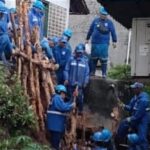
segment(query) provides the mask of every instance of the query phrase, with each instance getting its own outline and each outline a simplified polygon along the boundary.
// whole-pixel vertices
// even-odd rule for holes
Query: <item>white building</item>
[[[45,23],[44,31],[46,36],[61,36],[64,29],[68,27],[69,16],[70,0],[44,0],[45,8],[45,16],[44,25]],[[16,0],[6,0],[6,6],[9,8],[15,8],[16,6]],[[33,3],[36,0],[32,0]]]

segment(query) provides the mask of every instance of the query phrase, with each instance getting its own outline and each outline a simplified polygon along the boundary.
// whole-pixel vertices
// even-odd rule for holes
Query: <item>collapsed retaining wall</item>
[[[112,119],[110,115],[114,107],[117,106],[117,100],[113,90],[111,86],[111,84],[115,84],[119,98],[124,102],[127,103],[129,100],[132,94],[131,95],[131,90],[128,88],[130,83],[131,82],[120,81],[104,80],[98,77],[92,77],[90,80],[90,81],[89,85],[85,91],[85,103],[88,105],[85,107],[85,111],[87,114],[91,114],[91,119],[87,120],[90,122],[94,125],[98,126],[102,125],[111,129],[112,125]]]

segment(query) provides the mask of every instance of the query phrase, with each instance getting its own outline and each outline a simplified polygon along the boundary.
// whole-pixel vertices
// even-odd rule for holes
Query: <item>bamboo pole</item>
[[[14,30],[16,31],[13,31],[18,33],[14,33],[18,35],[18,39],[16,36],[16,43],[15,43],[18,48],[19,51],[22,51],[23,49],[22,38],[23,40],[23,24],[22,9],[22,1],[18,0],[16,0],[16,5],[17,13],[19,21],[18,27],[18,31]],[[17,69],[18,79],[21,79],[22,63],[20,56],[17,60]]]
[[[40,46],[39,35],[39,31],[38,27],[35,27],[31,32],[29,28],[28,17],[28,10],[29,6],[28,1],[23,0],[21,1],[17,0],[17,10],[19,19],[19,23],[20,33],[16,41],[16,47],[17,45],[16,51],[13,56],[17,59],[17,67],[18,78],[21,79],[23,87],[24,87],[25,94],[30,98],[30,104],[31,104],[36,115],[38,119],[38,126],[36,130],[36,132],[41,141],[45,141],[45,128],[44,113],[45,113],[50,102],[50,97],[52,96],[50,95],[54,93],[54,85],[51,76],[50,72],[56,70],[57,68],[54,64],[48,61],[42,59],[44,58],[42,50]],[[32,52],[31,45],[35,46],[36,52],[34,55]],[[16,30],[14,30],[14,31],[16,35]],[[43,102],[44,100],[45,104]]]
[[[36,65],[37,65],[43,69],[53,70],[57,70],[57,66],[52,63],[48,62],[50,61],[44,60],[39,60],[32,58],[28,57],[28,55],[23,52],[17,51],[12,55],[16,56],[19,56],[26,60],[27,61],[28,61]]]

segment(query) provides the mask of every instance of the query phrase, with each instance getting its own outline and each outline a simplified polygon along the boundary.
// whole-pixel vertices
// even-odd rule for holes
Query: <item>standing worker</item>
[[[5,5],[5,0],[0,0],[0,5],[6,6]]]
[[[65,68],[66,64],[70,58],[71,57],[71,53],[69,49],[66,48],[67,38],[65,37],[61,37],[61,40],[60,38],[59,43],[55,48],[54,54],[55,58],[57,64],[59,64],[59,68],[56,72],[57,76],[57,80],[58,84],[63,84],[64,82],[64,75],[63,75]]]
[[[49,37],[48,39],[44,37],[41,42],[40,45],[41,43],[42,50],[43,50],[45,54],[48,59],[53,61],[54,63],[55,61],[53,54],[53,49],[51,47],[51,40]]]
[[[63,36],[67,37],[67,41],[66,45],[67,49],[69,49],[72,54],[72,49],[70,43],[69,42],[71,38],[73,33],[71,29],[67,28],[69,29],[65,29],[63,33]]]
[[[45,8],[43,3],[39,0],[36,0],[33,4],[32,8],[30,10],[28,16],[29,14],[29,23],[31,32],[31,34],[33,30],[36,26],[37,27],[39,28],[40,40],[42,40],[44,35],[44,8]]]
[[[76,103],[66,102],[65,102],[67,91],[65,86],[61,85],[57,85],[55,89],[56,94],[53,96],[51,102],[52,102],[49,107],[47,113],[47,120],[48,130],[50,131],[51,137],[51,143],[54,149],[58,150],[60,149],[60,142],[65,132],[66,124],[66,113],[71,111],[74,108],[75,104]],[[74,93],[74,96],[77,96],[78,93]]]
[[[76,85],[78,86],[79,94],[79,96],[77,98],[77,102],[79,113],[80,114],[82,115],[83,107],[83,98],[84,100],[83,90],[87,85],[89,81],[89,66],[87,61],[84,57],[83,55],[84,53],[84,49],[83,44],[80,44],[76,47],[75,52],[75,56],[69,60],[65,68],[64,74],[65,78],[65,80],[64,84],[68,86],[69,91],[70,89],[70,94],[71,96],[76,87]]]
[[[10,66],[9,62],[6,60],[10,59],[10,57],[12,53],[12,46],[8,33],[8,28],[9,18],[8,9],[5,7],[6,6],[0,3],[0,61],[1,59],[6,66]],[[8,58],[6,56],[7,54]]]
[[[120,107],[121,107],[130,112],[131,116],[127,118],[121,122],[117,132],[116,139],[116,144],[118,140],[126,137],[128,133],[128,130],[131,129],[137,131],[137,135],[139,136],[139,146],[141,149],[142,150],[147,150],[148,148],[148,142],[147,138],[149,121],[150,120],[149,115],[150,108],[149,107],[149,103],[150,103],[149,99],[149,95],[145,92],[143,92],[143,86],[145,86],[141,83],[137,82],[132,85],[131,86],[135,95],[131,100],[129,104],[127,105],[120,103]]]
[[[87,35],[86,42],[86,44],[92,35],[92,39],[91,41],[92,45],[91,56],[91,75],[95,75],[96,67],[98,61],[99,59],[101,63],[102,75],[103,78],[106,78],[107,74],[107,69],[108,53],[110,37],[110,32],[111,34],[113,43],[113,47],[116,48],[117,37],[116,35],[115,28],[112,22],[112,21],[107,18],[108,14],[104,7],[100,7],[99,13],[100,11],[100,16],[95,19],[94,20],[91,25]]]

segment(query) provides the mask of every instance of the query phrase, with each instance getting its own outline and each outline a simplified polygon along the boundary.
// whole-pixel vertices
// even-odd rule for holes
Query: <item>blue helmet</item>
[[[62,36],[59,41],[65,43],[67,43],[67,37],[63,36]]]
[[[68,36],[66,37],[71,37],[73,33],[71,29],[67,28],[69,29],[65,29],[63,33],[63,35]]]
[[[59,41],[59,37],[55,36],[51,38],[53,39],[51,40],[55,43],[53,44],[57,44]]]
[[[133,84],[129,86],[134,89],[137,88],[143,88],[144,87],[143,83],[137,82],[136,82]]]
[[[0,2],[6,3],[5,2],[5,0],[0,0]]]
[[[91,137],[94,142],[100,142],[100,141],[102,134],[102,133],[98,131],[94,133],[92,137]]]
[[[104,7],[100,7],[99,12],[100,14],[104,15],[108,15],[108,13],[105,9]]]
[[[67,93],[67,90],[65,86],[63,85],[58,85],[55,87],[55,91],[59,93],[62,92]]]
[[[7,14],[8,13],[8,9],[4,6],[6,5],[0,3],[0,12],[2,13],[6,13]]]
[[[81,52],[79,53],[83,53],[85,50],[85,45],[81,43],[77,45],[75,49],[75,52],[77,53]]]
[[[37,8],[41,10],[44,10],[45,6],[44,5],[40,0],[36,0],[33,4],[33,7]]]
[[[102,131],[102,135],[100,140],[104,142],[107,142],[112,138],[112,134],[110,130],[108,129],[103,129]]]
[[[128,136],[128,141],[132,144],[137,144],[139,141],[139,136],[137,134],[133,133],[132,134],[128,134],[127,138]]]

